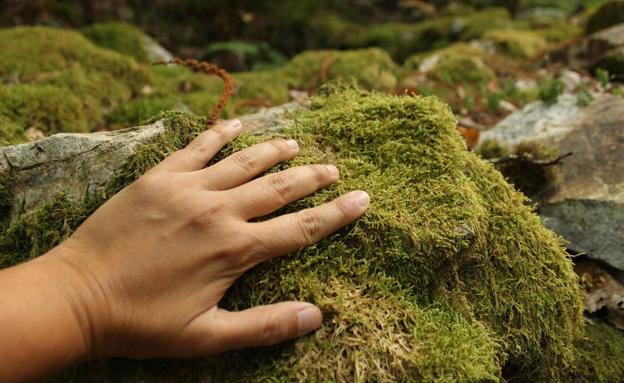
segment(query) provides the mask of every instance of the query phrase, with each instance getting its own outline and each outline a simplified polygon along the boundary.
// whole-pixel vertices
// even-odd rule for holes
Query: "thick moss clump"
[[[577,360],[575,366],[570,375],[570,381],[583,382],[608,383],[621,382],[624,375],[624,366],[621,361],[624,360],[624,335],[621,330],[616,329],[612,326],[602,322],[592,323],[586,325],[586,336],[576,342],[577,352]]]
[[[76,32],[37,27],[25,27],[0,30],[0,82],[0,118],[10,122],[12,133],[18,132],[14,140],[24,140],[23,132],[26,128],[33,127],[45,133],[68,132],[86,132],[101,127],[104,122],[103,113],[128,100],[150,81],[148,73],[131,58],[95,46]],[[10,135],[1,124],[2,135]]]
[[[436,61],[427,72],[428,77],[435,81],[442,81],[448,84],[458,84],[483,85],[495,78],[494,71],[485,65],[484,60],[487,56],[486,52],[482,49],[466,43],[457,43],[445,48],[424,54],[411,56],[405,63],[406,68],[411,68],[416,69],[427,59]]]
[[[505,29],[493,30],[487,32],[483,35],[484,40],[490,41],[494,43],[500,52],[514,58],[532,58],[547,48],[548,44],[544,37],[536,33],[529,31]]]
[[[146,62],[150,59],[148,53],[145,48],[147,37],[141,30],[130,24],[115,22],[110,22],[106,23],[97,23],[82,29],[81,33],[95,44],[101,47],[109,49],[125,55],[133,57],[139,61]]]
[[[450,110],[436,98],[387,96],[351,88],[327,89],[314,99],[312,109],[293,116],[296,124],[281,134],[298,139],[303,151],[290,165],[318,162],[336,162],[342,174],[340,183],[287,207],[286,212],[319,204],[351,189],[364,188],[372,195],[372,206],[360,220],[316,245],[256,267],[233,286],[221,305],[235,310],[294,297],[319,303],[325,314],[324,327],[311,336],[269,349],[235,352],[208,359],[169,365],[165,377],[175,370],[177,379],[229,381],[367,381],[480,382],[501,380],[503,368],[515,377],[545,381],[559,380],[566,376],[575,358],[573,342],[581,333],[580,295],[576,277],[557,237],[543,227],[521,194],[514,191],[494,169],[466,149]],[[146,147],[127,163],[103,195],[73,204],[61,197],[58,202],[15,221],[0,236],[0,253],[4,265],[36,256],[67,236],[97,205],[202,129],[204,121],[175,113],[167,118],[168,130],[158,143]],[[113,372],[116,381],[155,380],[164,370],[151,363],[134,364]],[[96,364],[68,373],[75,374],[98,372],[105,382],[109,364]],[[260,140],[246,135],[223,152],[221,156]]]

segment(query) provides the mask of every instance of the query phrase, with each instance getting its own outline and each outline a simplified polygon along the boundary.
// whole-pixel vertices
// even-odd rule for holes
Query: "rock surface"
[[[149,60],[152,62],[167,62],[173,59],[174,57],[167,49],[162,46],[155,40],[149,36],[145,36],[144,41],[144,47],[148,56]]]
[[[492,129],[482,133],[481,140],[494,139],[507,146],[514,146],[524,141],[539,141],[558,148],[561,153],[574,153],[560,164],[561,182],[556,191],[547,197],[540,209],[540,214],[546,221],[546,225],[564,237],[573,249],[588,252],[591,256],[624,271],[624,162],[621,157],[624,146],[624,100],[616,96],[604,95],[599,97],[587,108],[579,108],[573,96],[562,96],[556,104],[549,106],[536,102],[509,116]]]
[[[58,192],[62,192],[77,202],[88,192],[100,191],[112,177],[115,170],[142,145],[151,142],[163,132],[165,127],[161,120],[149,125],[110,132],[102,132],[79,134],[57,134],[34,142],[0,148],[0,175],[6,174],[12,179],[10,192],[14,197],[11,203],[11,212],[13,217],[24,211],[32,211],[49,201]],[[290,103],[239,118],[245,129],[255,131],[268,131],[289,125],[288,113],[302,107],[304,103]]]

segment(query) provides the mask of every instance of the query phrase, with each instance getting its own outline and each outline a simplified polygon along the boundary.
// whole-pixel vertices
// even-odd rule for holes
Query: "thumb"
[[[239,312],[232,312],[224,310],[218,310],[209,322],[204,323],[210,329],[204,329],[204,334],[208,333],[214,335],[205,341],[209,343],[206,348],[207,353],[218,353],[234,349],[273,345],[308,333],[320,327],[322,323],[322,315],[320,310],[315,306],[309,303],[299,302],[284,302],[275,304],[259,306]]]

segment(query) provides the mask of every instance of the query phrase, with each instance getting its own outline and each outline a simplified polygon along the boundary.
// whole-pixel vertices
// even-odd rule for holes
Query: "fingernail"
[[[322,316],[317,308],[306,308],[298,313],[298,317],[299,333],[301,335],[308,333],[316,329],[321,326]]]
[[[242,129],[242,125],[240,121],[241,120],[235,119],[231,120],[230,120],[225,124],[227,124],[227,128],[232,130],[234,131],[238,131]]]
[[[361,208],[367,208],[370,203],[370,198],[368,194],[366,192],[362,191],[358,191],[353,194],[352,199],[353,201],[356,205],[357,206]]]
[[[327,165],[326,167],[328,171],[333,177],[337,177],[339,174],[339,172],[336,166],[332,165]]]
[[[291,140],[287,140],[286,143],[292,150],[298,150],[299,148],[299,147],[298,143],[294,140],[290,139]]]

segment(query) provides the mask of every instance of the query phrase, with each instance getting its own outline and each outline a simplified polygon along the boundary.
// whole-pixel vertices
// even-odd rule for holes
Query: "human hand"
[[[287,302],[253,308],[239,312],[228,312],[217,306],[229,286],[248,269],[265,260],[288,253],[315,242],[359,217],[368,206],[369,196],[361,191],[348,193],[327,204],[259,222],[249,220],[267,215],[290,203],[337,181],[339,171],[332,165],[313,165],[293,168],[254,179],[257,175],[281,162],[297,156],[299,146],[293,141],[277,140],[259,144],[236,153],[207,168],[206,164],[227,143],[239,135],[242,128],[238,120],[220,123],[200,135],[184,149],[177,151],[108,201],[86,220],[70,238],[47,256],[77,276],[69,286],[85,292],[75,305],[88,352],[94,357],[122,356],[134,358],[203,356],[237,348],[270,345],[310,332],[321,325],[321,311],[311,303]]]

